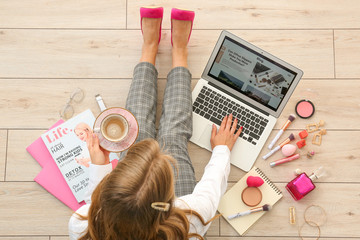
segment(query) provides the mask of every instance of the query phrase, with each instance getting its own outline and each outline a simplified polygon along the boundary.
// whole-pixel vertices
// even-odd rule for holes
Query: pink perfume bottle
[[[313,182],[314,181],[319,178],[325,175],[325,171],[322,166],[309,176],[305,173],[302,173],[286,185],[286,189],[289,191],[292,196],[296,201],[301,199],[314,189],[316,187]]]

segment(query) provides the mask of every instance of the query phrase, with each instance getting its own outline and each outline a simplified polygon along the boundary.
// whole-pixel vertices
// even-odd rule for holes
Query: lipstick
[[[292,155],[288,157],[275,161],[270,163],[270,167],[274,167],[281,164],[295,160],[299,158],[300,156],[299,154],[296,154]]]

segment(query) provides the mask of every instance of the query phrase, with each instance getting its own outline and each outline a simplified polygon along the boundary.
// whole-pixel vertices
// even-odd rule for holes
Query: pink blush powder
[[[312,116],[315,110],[315,108],[311,101],[307,100],[302,100],[298,102],[295,109],[297,114],[302,118],[308,118]]]

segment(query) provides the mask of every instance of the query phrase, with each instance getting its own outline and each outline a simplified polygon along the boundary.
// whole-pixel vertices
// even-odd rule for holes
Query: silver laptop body
[[[224,116],[232,113],[239,121],[238,127],[243,126],[243,131],[233,148],[231,155],[231,163],[246,172],[251,169],[282,111],[304,73],[299,69],[287,63],[234,35],[227,31],[222,31],[213,51],[200,79],[192,92],[193,108],[193,134],[190,141],[202,147],[211,151],[210,139],[213,122],[219,126]]]

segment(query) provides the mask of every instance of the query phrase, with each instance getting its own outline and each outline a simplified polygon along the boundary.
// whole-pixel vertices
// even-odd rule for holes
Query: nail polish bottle
[[[316,187],[313,182],[314,181],[321,177],[325,175],[325,171],[322,166],[309,176],[305,173],[302,173],[295,178],[286,185],[286,189],[289,191],[293,198],[297,201],[301,199],[314,189]]]

